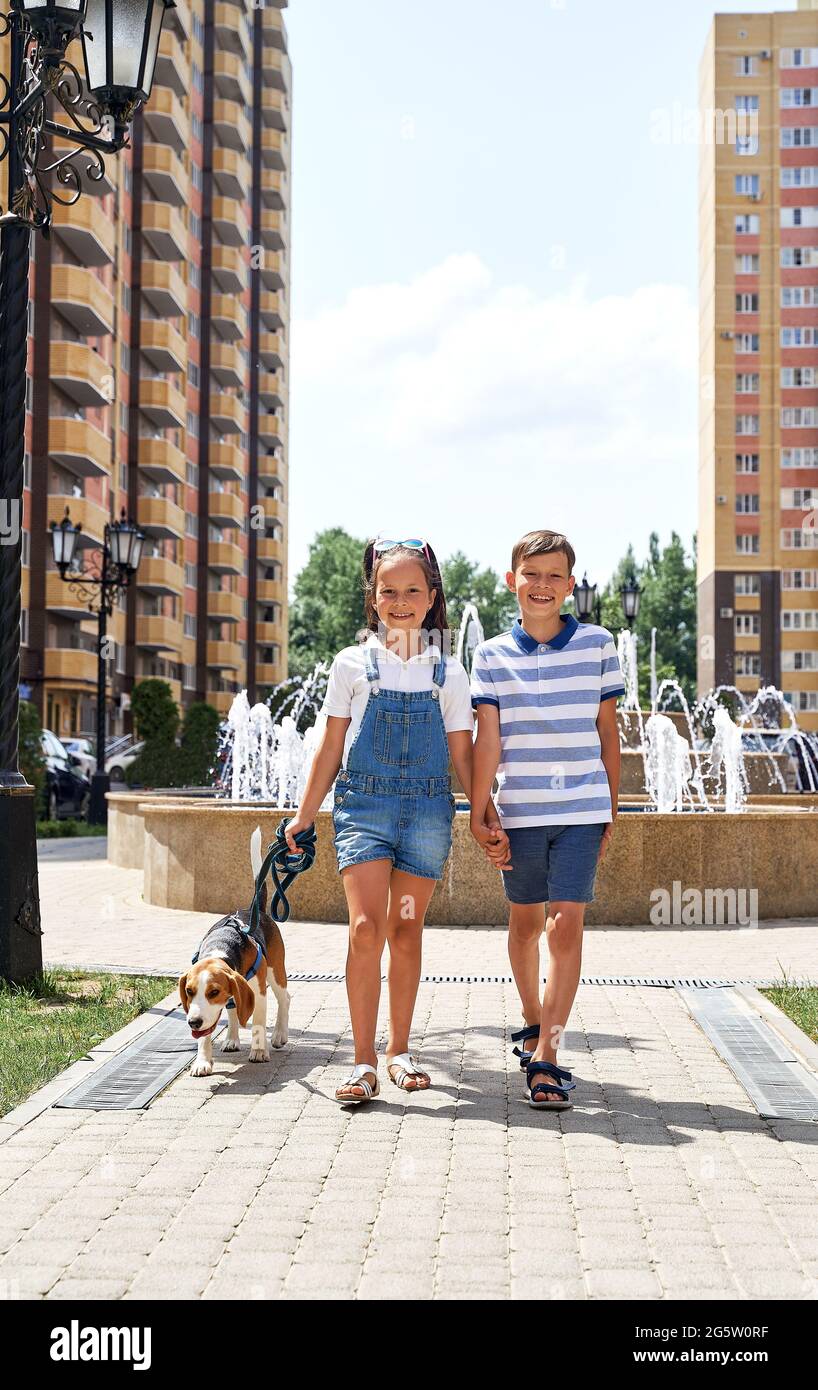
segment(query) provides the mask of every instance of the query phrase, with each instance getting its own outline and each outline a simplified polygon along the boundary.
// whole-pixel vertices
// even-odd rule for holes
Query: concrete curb
[[[52,1079],[0,1119],[0,1145],[51,1106],[76,1085],[102,1066],[109,1058],[172,1012],[178,1003],[178,993],[173,991],[107,1039],[90,1049],[88,1053]]]
[[[760,1015],[813,1073],[818,1077],[818,1046],[780,1009],[754,986],[736,986],[736,993],[740,995],[754,1011]]]

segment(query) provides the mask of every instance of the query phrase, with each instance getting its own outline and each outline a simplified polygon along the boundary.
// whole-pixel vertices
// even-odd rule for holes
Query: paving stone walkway
[[[48,1109],[0,1143],[0,1288],[6,1296],[63,1298],[456,1299],[789,1299],[818,1298],[818,1125],[762,1120],[672,988],[587,985],[580,988],[562,1059],[578,1079],[574,1110],[560,1115],[531,1112],[505,1038],[520,1017],[512,985],[422,984],[416,1014],[416,1042],[435,1083],[429,1093],[407,1097],[385,1080],[381,1099],[356,1111],[341,1110],[330,1097],[352,1054],[342,983],[294,984],[291,1043],[269,1063],[249,1066],[243,1053],[220,1055],[210,1079],[180,1078],[145,1111],[110,1113]],[[47,959],[162,966],[175,971],[198,940],[206,917],[162,912],[140,903],[137,876],[96,860],[42,860],[40,871]],[[781,960],[792,974],[818,976],[815,923],[742,931],[594,930],[587,937],[585,973],[778,975]],[[429,929],[425,961],[429,972],[508,974],[502,931]],[[291,969],[342,969],[344,929],[300,924],[286,929]]]

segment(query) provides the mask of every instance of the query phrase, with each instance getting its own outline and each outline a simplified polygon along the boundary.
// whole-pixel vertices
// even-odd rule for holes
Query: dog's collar
[[[251,980],[256,974],[262,961],[262,952],[260,946],[257,945],[257,951],[256,958],[251,968],[244,977],[247,981]],[[235,1002],[231,997],[224,1006],[228,1009],[235,1009]]]

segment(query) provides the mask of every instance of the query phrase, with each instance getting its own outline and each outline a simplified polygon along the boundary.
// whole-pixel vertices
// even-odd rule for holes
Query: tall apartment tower
[[[700,67],[700,108],[706,115],[700,182],[700,430],[698,560],[700,692],[724,682],[750,694],[768,683],[782,688],[802,728],[818,730],[818,0],[799,0],[798,9],[775,14],[716,14]]]
[[[288,288],[291,71],[281,0],[179,0],[166,15],[151,101],[133,124],[130,149],[108,160],[102,183],[84,177],[84,195],[70,208],[55,203],[52,235],[33,237],[24,521],[21,687],[39,706],[44,724],[62,737],[95,730],[97,660],[94,619],[52,565],[48,527],[66,512],[82,526],[82,559],[98,556],[105,523],[125,510],[145,532],[146,542],[135,584],[109,623],[109,733],[127,731],[130,690],[145,675],[166,678],[180,707],[204,699],[224,713],[237,690],[246,686],[252,698],[284,677],[287,668]],[[78,44],[69,55],[82,70]],[[8,72],[8,45],[0,69]]]

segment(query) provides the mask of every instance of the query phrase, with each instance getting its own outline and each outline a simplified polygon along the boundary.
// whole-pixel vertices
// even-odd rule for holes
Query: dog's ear
[[[186,1014],[189,1008],[189,1001],[186,992],[187,972],[179,977],[179,992],[182,1005]]]
[[[255,994],[243,976],[235,972],[231,972],[229,985],[230,991],[235,1003],[239,1022],[242,1027],[247,1026],[255,1008]]]

